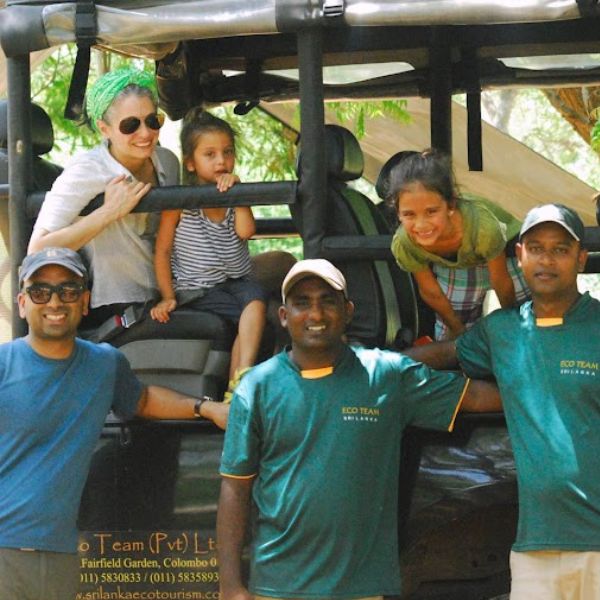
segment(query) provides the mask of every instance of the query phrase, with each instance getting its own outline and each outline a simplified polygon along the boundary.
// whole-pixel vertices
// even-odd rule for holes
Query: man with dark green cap
[[[409,351],[411,356],[440,368],[452,366],[456,359],[468,377],[495,377],[499,386],[515,457],[519,490],[519,522],[517,536],[511,555],[512,586],[511,600],[597,600],[600,596],[600,479],[597,468],[600,444],[600,302],[577,289],[577,277],[584,269],[587,253],[583,246],[585,229],[580,218],[573,210],[557,203],[534,207],[527,215],[520,231],[517,255],[533,300],[517,308],[496,311],[479,322],[454,342],[434,344]]]

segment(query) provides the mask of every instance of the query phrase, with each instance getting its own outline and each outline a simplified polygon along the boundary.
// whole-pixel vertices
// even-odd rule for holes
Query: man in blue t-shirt
[[[447,367],[458,361],[466,374],[473,377],[495,377],[499,386],[515,458],[519,495],[519,519],[517,535],[510,558],[512,577],[511,600],[598,600],[600,596],[600,479],[597,466],[600,444],[600,302],[587,294],[579,294],[576,276],[584,270],[587,254],[583,246],[585,229],[579,215],[563,205],[549,204],[536,207],[528,213],[521,229],[517,255],[525,278],[532,292],[532,300],[518,308],[495,311],[452,343],[428,345],[411,351],[410,356],[439,367]]]
[[[398,478],[402,429],[409,424],[451,431],[457,410],[500,410],[496,386],[485,382],[470,381],[457,374],[436,372],[398,353],[351,347],[344,342],[344,332],[353,315],[353,304],[347,297],[346,282],[341,272],[325,259],[301,260],[289,271],[282,285],[281,323],[289,332],[292,346],[249,372],[236,389],[231,407],[221,467],[222,483],[217,525],[222,600],[261,598],[368,598],[401,593],[397,538]],[[249,586],[241,580],[241,556],[252,505],[255,509]]]
[[[78,254],[68,248],[47,248],[25,258],[20,271],[18,303],[20,316],[29,322],[28,336],[0,346],[0,599],[67,600],[75,598],[79,581],[76,520],[81,496],[93,452],[108,413],[112,409],[121,417],[188,419],[199,417],[210,419],[224,429],[229,407],[208,400],[192,398],[158,386],[143,386],[134,374],[123,354],[107,344],[96,344],[76,338],[77,326],[88,310],[87,272]]]

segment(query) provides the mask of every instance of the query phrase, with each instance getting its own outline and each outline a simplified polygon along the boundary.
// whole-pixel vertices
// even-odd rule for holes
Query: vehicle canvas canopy
[[[109,2],[74,1],[65,3],[9,0],[2,15],[2,47],[8,57],[70,42],[91,43],[127,54],[159,59],[172,55],[181,41],[187,42],[192,91],[200,101],[215,102],[238,100],[245,94],[271,100],[297,96],[297,87],[286,78],[267,76],[271,71],[298,67],[299,55],[293,34],[310,29],[328,29],[323,41],[323,64],[329,65],[389,63],[385,69],[365,70],[360,84],[325,86],[326,97],[364,97],[416,95],[430,96],[444,66],[452,64],[451,89],[469,91],[494,86],[521,85],[594,82],[598,79],[597,61],[590,55],[597,51],[597,3],[571,0],[552,2],[541,0],[526,3],[462,2],[431,0],[424,2],[377,2],[326,0],[322,3],[284,1],[239,3],[225,0],[176,2],[119,1]],[[241,78],[229,73],[226,84],[204,77],[201,83],[198,74],[215,69],[244,72],[246,84],[235,84]]]
[[[341,18],[337,24],[354,27],[407,26],[424,27],[529,23],[554,23],[598,15],[596,3],[592,1],[563,0],[559,2],[540,0],[525,3],[465,2],[430,0],[423,2],[397,2],[352,0],[340,1],[327,0],[322,3],[279,1],[254,1],[243,5],[227,0],[207,2],[203,0],[189,0],[185,2],[155,2],[139,0],[92,2],[51,2],[47,1],[7,0],[6,7],[14,7],[8,19],[20,21],[31,34],[25,41],[30,51],[50,46],[77,41],[77,12],[92,12],[86,6],[93,6],[97,21],[97,43],[117,49],[137,46],[144,47],[147,54],[159,58],[170,52],[179,41],[186,40],[283,33],[296,30],[329,18]],[[153,34],[148,38],[148,28],[151,24]]]

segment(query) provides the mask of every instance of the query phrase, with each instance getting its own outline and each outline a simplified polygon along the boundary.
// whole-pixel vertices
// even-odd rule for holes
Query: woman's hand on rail
[[[123,175],[120,175],[109,182],[106,188],[104,198],[104,205],[97,210],[107,213],[112,221],[116,221],[130,213],[133,208],[138,204],[141,199],[151,188],[151,184],[137,181]]]

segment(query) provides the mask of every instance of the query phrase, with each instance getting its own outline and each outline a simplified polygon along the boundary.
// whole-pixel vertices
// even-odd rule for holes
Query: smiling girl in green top
[[[388,181],[388,198],[393,202],[401,225],[394,235],[391,249],[399,265],[403,270],[413,273],[422,298],[436,313],[436,339],[448,339],[456,337],[475,322],[481,315],[484,298],[489,288],[495,291],[503,308],[524,301],[528,296],[528,291],[515,258],[506,256],[505,248],[519,232],[520,222],[510,214],[486,199],[466,194],[458,195],[449,157],[432,149],[422,152],[403,152],[398,162],[391,169]]]

